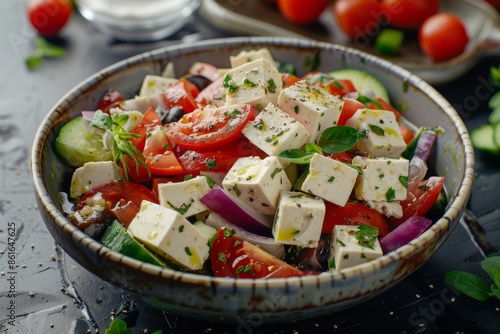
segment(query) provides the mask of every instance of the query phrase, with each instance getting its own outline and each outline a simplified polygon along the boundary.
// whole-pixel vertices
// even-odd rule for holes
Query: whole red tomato
[[[423,23],[419,31],[419,43],[422,50],[426,55],[435,61],[441,61],[453,58],[461,54],[465,49],[469,41],[465,25],[459,17],[450,13],[439,13],[432,16]]]
[[[440,4],[440,0],[382,0],[381,5],[384,17],[389,24],[400,29],[418,29],[425,20],[439,11]]]
[[[380,29],[379,25],[381,18],[381,7],[378,0],[336,0],[333,6],[333,14],[342,30],[349,36],[353,38],[359,38],[363,37],[374,38],[379,33]]]
[[[500,8],[500,0],[484,0],[484,1],[497,8]]]
[[[289,21],[296,24],[308,24],[313,22],[317,20],[321,14],[326,8],[328,4],[328,0],[316,0],[312,1],[296,0],[277,0],[278,9],[284,18]]]
[[[35,29],[43,36],[50,36],[55,35],[66,25],[73,13],[73,7],[70,0],[29,0],[27,4],[27,14],[30,22]]]

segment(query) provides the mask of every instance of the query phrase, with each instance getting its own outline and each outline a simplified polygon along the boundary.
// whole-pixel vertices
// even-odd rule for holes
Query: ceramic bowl
[[[248,321],[256,319],[262,323],[282,322],[320,316],[344,309],[365,301],[396,284],[428,260],[447,238],[457,224],[470,195],[474,172],[474,156],[468,132],[459,115],[441,95],[424,81],[402,68],[370,55],[341,46],[297,39],[249,37],[214,40],[165,48],[138,55],[115,64],[93,75],[66,94],[48,113],[37,132],[31,156],[32,176],[40,211],[47,228],[66,253],[91,272],[135,299],[171,313],[215,321]],[[73,170],[63,163],[54,150],[54,142],[61,126],[84,110],[91,110],[109,87],[133,96],[137,93],[145,74],[160,74],[167,63],[174,62],[176,73],[182,74],[196,61],[208,62],[223,67],[229,67],[229,56],[238,54],[242,50],[258,49],[264,47],[269,48],[276,60],[294,63],[300,76],[309,70],[303,67],[306,59],[320,59],[319,71],[347,68],[361,69],[378,77],[389,90],[391,101],[396,105],[405,107],[404,117],[419,126],[443,126],[445,133],[439,136],[430,163],[438,174],[446,177],[445,184],[450,200],[443,216],[426,232],[409,244],[374,261],[338,272],[296,278],[260,280],[217,278],[165,269],[138,261],[110,250],[78,230],[64,216],[58,195]]]

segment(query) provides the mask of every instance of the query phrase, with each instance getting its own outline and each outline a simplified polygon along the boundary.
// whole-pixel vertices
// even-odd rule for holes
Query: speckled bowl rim
[[[158,276],[166,280],[170,279],[192,284],[203,284],[208,287],[215,285],[222,286],[232,286],[236,285],[240,288],[266,288],[296,285],[301,286],[339,280],[343,281],[360,276],[366,276],[378,269],[383,268],[407,257],[437,236],[441,238],[437,248],[447,239],[446,233],[451,233],[450,224],[458,220],[464,209],[471,193],[474,176],[474,152],[467,128],[456,111],[445,98],[426,82],[402,68],[387,61],[355,49],[333,44],[301,39],[265,37],[236,37],[202,41],[188,45],[177,45],[143,53],[116,63],[96,73],[79,84],[59,100],[43,120],[36,133],[31,156],[31,167],[34,189],[45,211],[51,216],[58,228],[71,235],[74,242],[79,243],[96,253],[133,270],[138,270],[150,275]],[[312,276],[266,279],[242,279],[222,278],[182,272],[145,263],[123,255],[104,246],[79,230],[66,219],[51,199],[45,186],[40,168],[42,150],[53,123],[61,114],[59,108],[78,95],[81,87],[88,88],[95,82],[120,70],[145,58],[159,54],[171,53],[174,57],[186,51],[202,51],[222,46],[248,46],[253,44],[270,44],[281,46],[312,48],[329,48],[363,57],[381,68],[392,72],[420,90],[431,98],[453,122],[460,136],[460,140],[464,146],[464,178],[457,192],[457,196],[452,198],[444,215],[419,237],[397,250],[368,263],[336,272],[328,272]]]

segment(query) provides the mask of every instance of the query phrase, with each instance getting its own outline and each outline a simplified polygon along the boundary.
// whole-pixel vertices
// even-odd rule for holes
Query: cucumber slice
[[[217,230],[214,228],[206,224],[201,221],[196,221],[193,225],[200,233],[206,237],[208,241],[208,245],[211,247],[217,235]]]
[[[390,103],[388,92],[386,88],[382,83],[382,82],[372,75],[364,71],[359,70],[355,69],[344,69],[330,72],[329,73],[333,78],[338,79],[346,79],[351,80],[356,90],[360,92],[364,90],[371,90],[376,96],[381,98]]]
[[[494,154],[500,154],[500,146],[495,144],[494,135],[494,125],[490,124],[484,124],[471,131],[471,140],[473,145],[476,149],[488,152]],[[497,126],[497,132],[500,132],[500,130]]]
[[[62,127],[55,142],[55,146],[56,150],[67,162],[76,167],[80,167],[84,165],[84,163],[91,161],[104,161],[113,160],[113,156],[110,150],[105,149],[102,141],[94,137],[89,133],[87,128],[83,121],[83,119],[80,115],[69,122]]]
[[[157,265],[163,267],[167,267],[166,264],[144,246],[132,237],[122,225],[116,220],[114,220],[101,239],[101,243],[109,248],[114,250],[122,254],[144,262]]]
[[[500,122],[496,122],[494,123],[493,124],[493,141],[495,145],[499,150],[500,152]]]
[[[493,109],[490,114],[488,118],[489,123],[493,124],[499,121],[500,121],[500,105],[499,105]]]

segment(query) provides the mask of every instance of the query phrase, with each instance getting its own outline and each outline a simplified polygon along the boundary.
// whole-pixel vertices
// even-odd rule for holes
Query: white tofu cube
[[[188,180],[179,182],[170,182],[158,184],[159,205],[175,210],[185,217],[190,217],[199,213],[207,210],[207,208],[200,200],[200,198],[210,191],[210,187],[205,176],[198,176]]]
[[[279,205],[272,231],[275,241],[279,243],[304,247],[316,247],[319,240],[326,210],[324,202],[321,198],[312,196],[301,192],[283,191],[280,197]]]
[[[242,130],[242,133],[255,145],[267,154],[271,156],[277,156],[281,151],[297,148],[301,148],[308,140],[309,134],[303,125],[289,115],[272,104],[268,104],[257,116],[253,121],[248,122]]]
[[[303,125],[309,133],[308,141],[317,141],[324,130],[332,126],[336,125],[344,103],[342,98],[331,94],[309,82],[302,80],[293,85],[282,90],[279,96],[278,103],[278,107],[289,114]]]
[[[143,81],[140,91],[139,96],[149,96],[156,95],[164,93],[166,88],[172,84],[178,81],[178,79],[162,77],[163,76],[150,75],[146,75]]]
[[[340,270],[351,267],[371,261],[383,255],[382,249],[376,236],[364,233],[363,226],[368,227],[365,225],[360,226],[344,225],[336,225],[332,233],[331,248],[328,264],[330,271]],[[364,240],[362,242],[358,239]]]
[[[409,163],[407,159],[402,158],[398,159],[382,158],[370,158],[357,156],[353,158],[352,163],[361,167],[363,172],[358,178],[355,188],[355,196],[357,200],[372,201],[385,201],[389,202],[396,201],[400,201],[406,199],[407,193],[407,186]]]
[[[72,176],[70,191],[70,197],[75,198],[83,195],[96,186],[106,182],[118,180],[122,178],[121,171],[113,161],[101,161],[99,162],[86,162],[83,166],[76,169]]]
[[[324,156],[319,154],[315,153],[310,161],[309,172],[302,184],[301,189],[303,191],[315,195],[340,206],[344,206],[347,202],[355,185],[358,175],[357,170],[341,162]]]
[[[270,52],[267,48],[263,48],[258,50],[245,51],[241,51],[238,55],[234,56],[230,56],[231,67],[234,68],[249,62],[262,58],[267,59],[275,67],[275,62]]]
[[[134,237],[154,252],[182,266],[192,270],[198,270],[202,268],[204,263],[209,257],[208,239],[200,232],[188,221],[176,211],[148,201],[144,200],[141,204],[140,210],[134,219],[132,220],[127,229]]]
[[[226,100],[226,104],[239,104],[248,103],[257,108],[262,109],[270,103],[277,104],[279,94],[283,86],[281,75],[275,67],[268,60],[261,58],[229,70],[225,75],[223,81],[223,85],[225,90]]]
[[[222,183],[223,188],[233,194],[256,210],[266,215],[274,215],[278,204],[280,193],[284,190],[290,190],[292,186],[284,170],[277,157],[271,156],[264,159],[257,157],[247,157],[238,159],[226,175]]]
[[[393,112],[383,110],[359,109],[346,123],[346,125],[362,131],[367,130],[367,136],[357,143],[357,149],[376,157],[382,157],[399,158],[401,154],[407,146],[403,138],[398,124]]]

